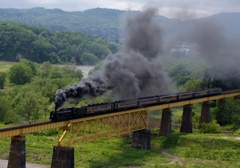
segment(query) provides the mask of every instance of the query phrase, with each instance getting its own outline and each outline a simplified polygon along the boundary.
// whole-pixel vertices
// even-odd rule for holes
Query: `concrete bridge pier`
[[[26,158],[25,141],[25,135],[18,135],[20,136],[15,136],[11,138],[10,154],[9,155],[8,168],[26,168]]]
[[[143,129],[143,130],[134,131],[133,133],[132,142],[132,147],[135,148],[140,148],[145,150],[149,150],[151,147],[150,140],[151,142],[151,130],[147,129]]]
[[[162,116],[160,130],[159,134],[160,136],[164,136],[172,133],[171,120],[171,115],[172,117],[171,109],[169,108],[165,108],[167,109],[163,109],[162,112]]]
[[[182,121],[181,125],[180,132],[188,133],[192,133],[192,104],[188,104],[188,105],[183,106],[183,110]]]
[[[199,128],[201,128],[201,124],[204,123],[209,123],[210,121],[210,101],[206,101],[202,103],[202,107],[201,112],[200,121]]]
[[[51,168],[74,168],[74,148],[68,147],[58,146],[54,146],[53,151],[52,159]]]

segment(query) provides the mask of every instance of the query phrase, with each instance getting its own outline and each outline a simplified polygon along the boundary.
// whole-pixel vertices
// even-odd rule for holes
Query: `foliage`
[[[3,122],[4,122],[6,118],[6,114],[8,114],[10,110],[10,105],[7,95],[8,94],[2,91],[0,91],[0,103],[1,101],[0,106],[0,121]]]
[[[22,85],[27,83],[31,81],[32,73],[32,71],[30,67],[26,65],[22,64],[16,64],[18,65],[14,65],[10,68],[9,73],[9,78],[11,82],[18,85]]]
[[[34,76],[38,75],[38,64],[35,62],[30,61],[26,59],[22,58],[21,60],[20,58],[20,63],[24,64],[29,67],[31,68],[32,74]]]
[[[0,89],[4,89],[4,86],[6,79],[7,74],[4,72],[0,72]]]
[[[0,20],[0,60],[17,61],[22,58],[30,60],[34,62],[42,63],[48,61],[52,63],[68,63],[87,64],[91,65],[95,64],[106,57],[109,53],[116,52],[113,46],[114,44],[108,42],[104,39],[98,36],[93,36],[78,32],[54,32],[44,28],[40,28],[33,26],[22,25],[14,23],[2,22]],[[34,70],[33,72],[34,76],[35,74]]]
[[[209,123],[202,123],[201,126],[200,132],[203,133],[221,133],[222,130],[221,129],[220,125],[215,122],[217,121],[213,121]]]
[[[49,101],[47,98],[43,97],[41,93],[36,91],[38,89],[32,86],[30,88],[29,85],[26,85],[22,87],[21,90],[13,100],[12,102],[13,110],[16,113],[23,118],[30,122],[30,121],[39,119],[40,117],[40,112],[43,111],[47,110],[47,108],[46,108],[49,103]]]
[[[40,67],[40,76],[43,78],[47,78],[49,76],[52,66],[52,64],[48,61],[43,63],[42,64]]]
[[[201,86],[203,85],[201,85],[204,72],[205,68],[203,62],[196,60],[195,61],[184,58],[178,58],[175,60],[176,62],[171,63],[167,66],[166,70],[171,78],[176,84],[180,91],[184,91],[182,92],[188,91],[199,90],[204,89],[206,88]]]
[[[234,134],[239,135],[240,135],[240,129],[236,129],[238,130],[234,131]]]
[[[86,52],[85,51],[82,55],[81,62],[85,65],[93,65],[97,63],[98,61],[99,63],[99,60],[94,54]]]
[[[29,24],[44,27],[54,32],[59,31],[75,31],[82,32],[96,36],[96,35],[104,37],[112,41],[116,42],[119,37],[119,19],[120,15],[124,13],[125,11],[110,9],[103,9],[99,8],[87,10],[83,12],[66,12],[59,9],[46,9],[39,7],[35,8],[29,9],[0,9],[0,20],[9,21],[24,24]],[[41,32],[41,35],[45,37],[50,34],[47,32]],[[37,32],[37,30],[34,31]]]
[[[240,116],[240,112],[239,114],[240,109],[239,100],[235,100],[231,98],[228,98],[225,103],[220,107],[215,109],[214,112],[214,113],[216,117],[217,122],[222,126],[226,125],[230,125],[230,124],[234,125],[234,129],[238,124],[239,126]]]
[[[24,59],[20,59],[20,62],[11,66],[8,71],[4,72],[10,80],[12,82],[17,85],[12,85],[5,90],[0,91],[0,121],[6,123],[20,123],[31,122],[38,119],[43,120],[48,120],[49,116],[49,111],[54,109],[54,96],[55,92],[59,89],[64,89],[68,85],[72,83],[78,82],[83,76],[81,70],[77,70],[75,66],[59,66],[53,65],[49,62],[44,62],[41,66],[34,62]],[[25,80],[24,74],[30,74],[27,83],[20,83]]]

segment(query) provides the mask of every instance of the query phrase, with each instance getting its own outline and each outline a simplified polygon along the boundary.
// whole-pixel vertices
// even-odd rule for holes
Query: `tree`
[[[93,65],[99,62],[99,59],[93,54],[88,52],[84,52],[81,57],[81,61],[83,64],[92,65]]]
[[[6,79],[7,74],[4,72],[0,72],[0,89],[4,89],[4,86]]]
[[[189,80],[182,86],[180,86],[182,92],[183,91],[187,91],[200,90],[201,88],[201,80],[191,79]]]
[[[41,113],[41,109],[43,109],[45,112],[46,110],[47,103],[49,103],[49,100],[46,98],[42,96],[41,92],[38,91],[38,88],[35,87],[30,84],[27,85],[24,85],[19,91],[12,102],[12,105],[14,109],[15,113],[17,113],[22,118],[28,120],[26,121],[36,120],[40,118]]]
[[[0,106],[0,121],[3,122],[5,118],[5,116],[10,110],[10,104],[8,99],[6,93],[0,92],[0,103],[1,101]]]
[[[53,67],[49,75],[49,76],[51,79],[62,78],[64,77],[63,70],[62,68],[54,67]]]
[[[48,61],[46,62],[44,62],[40,67],[40,71],[42,79],[43,78],[47,78],[49,75],[52,68],[52,64]]]
[[[38,64],[35,62],[30,61],[24,58],[22,58],[21,60],[20,58],[20,63],[24,64],[30,67],[32,71],[32,75],[36,76],[38,73]]]
[[[20,63],[20,64],[13,65],[10,69],[9,72],[9,78],[11,82],[18,85],[22,85],[27,83],[31,81],[32,73],[32,71],[30,67],[26,65]]]
[[[219,108],[214,111],[214,113],[216,117],[217,122],[222,126],[227,125],[234,125],[233,130],[239,124],[240,120],[240,112],[239,114],[240,109],[239,100],[227,99],[227,101]]]

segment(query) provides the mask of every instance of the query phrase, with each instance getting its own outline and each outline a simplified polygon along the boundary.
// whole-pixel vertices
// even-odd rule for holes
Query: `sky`
[[[0,0],[0,8],[12,8],[23,9],[37,7],[43,7],[47,9],[52,9],[57,8],[61,9],[65,11],[83,11],[89,9],[100,7],[101,8],[107,8],[125,10],[137,10],[141,11],[148,6],[153,6],[159,8],[159,14],[165,16],[169,18],[173,18],[184,19],[184,17],[189,17],[196,18],[209,16],[217,13],[226,12],[240,12],[240,0],[66,0],[7,0]]]

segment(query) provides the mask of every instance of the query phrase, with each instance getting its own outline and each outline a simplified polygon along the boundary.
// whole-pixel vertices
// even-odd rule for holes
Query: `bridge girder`
[[[98,116],[88,117],[83,120],[79,119],[69,121],[69,124],[65,127],[59,128],[58,146],[66,146],[71,147],[73,143],[77,141],[80,142],[87,142],[96,141],[100,139],[106,139],[110,137],[123,135],[124,134],[128,134],[134,131],[148,128],[148,117],[149,111],[145,109],[136,109],[134,110],[129,110],[125,112],[112,113]]]

